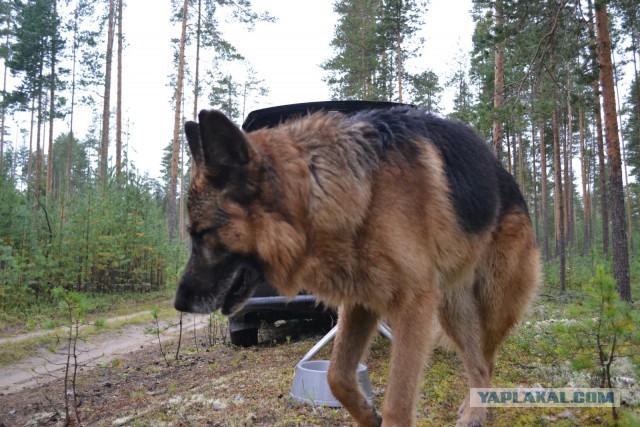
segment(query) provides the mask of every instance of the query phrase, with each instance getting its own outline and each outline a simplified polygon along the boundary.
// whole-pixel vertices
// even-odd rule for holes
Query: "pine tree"
[[[388,51],[387,58],[394,57],[396,92],[396,98],[397,102],[403,102],[407,60],[418,55],[416,49],[411,45],[411,41],[415,36],[419,29],[423,25],[422,16],[426,12],[427,2],[416,0],[383,0],[378,27],[378,39],[382,41],[381,46]]]
[[[602,242],[603,253],[605,257],[609,257],[609,242],[610,238],[609,227],[609,219],[608,184],[606,178],[604,147],[604,135],[602,123],[601,104],[601,93],[599,84],[599,73],[597,43],[595,29],[595,20],[593,14],[593,5],[591,0],[588,0],[587,4],[588,20],[588,28],[590,43],[590,56],[589,54],[591,68],[593,95],[593,108],[597,132],[598,172],[599,177],[600,197],[602,224]]]
[[[340,17],[331,43],[336,53],[332,58],[324,62],[321,67],[330,73],[326,79],[332,91],[332,98],[337,99],[356,99],[371,100],[380,99],[386,91],[386,82],[381,78],[385,77],[381,69],[380,57],[383,50],[379,47],[379,41],[377,15],[382,6],[382,0],[348,0],[348,1],[334,1],[334,10]]]
[[[52,0],[52,9],[50,10],[52,23],[50,38],[51,42],[50,49],[50,58],[49,93],[49,132],[48,155],[48,159],[51,159],[53,155],[54,129],[54,119],[56,115],[55,109],[56,99],[56,89],[58,85],[56,70],[58,50],[62,47],[59,42],[60,37],[58,35],[59,21],[57,10],[57,0]],[[53,178],[53,162],[48,160],[47,165],[46,188],[46,195],[47,199],[52,198]]]
[[[124,37],[123,32],[123,18],[124,0],[117,0],[117,21],[118,29],[117,60],[118,64],[117,71],[117,90],[116,113],[116,177],[119,181],[122,177],[122,98],[123,68],[123,41]]]
[[[607,144],[608,178],[611,206],[613,257],[613,275],[617,282],[617,290],[622,300],[631,301],[628,252],[625,217],[624,200],[619,139],[616,109],[614,80],[611,56],[611,43],[606,2],[602,0],[596,0],[594,5],[598,40],[598,57],[600,65],[600,77],[603,99],[606,136]]]
[[[421,18],[426,11],[426,2],[414,0],[335,0],[333,9],[339,16],[332,42],[335,52],[334,56],[321,65],[329,73],[325,81],[329,84],[334,99],[394,100],[403,102],[407,84],[408,74],[406,68],[406,61],[418,54],[412,43],[422,23]]]
[[[410,83],[409,99],[411,104],[427,109],[429,111],[437,113],[441,111],[440,102],[443,89],[439,84],[438,76],[432,70],[426,70],[420,73],[407,76]]]
[[[5,127],[7,111],[7,83],[8,67],[7,62],[9,58],[10,50],[11,22],[13,18],[11,5],[8,2],[0,4],[0,57],[4,63],[3,67],[2,101],[0,104],[0,176],[4,173],[5,134],[7,133]]]
[[[111,77],[113,57],[114,30],[116,17],[115,0],[109,0],[108,19],[108,27],[106,52],[104,90],[102,121],[102,127],[100,143],[100,161],[99,174],[100,178],[103,182],[107,180],[108,157],[110,118],[111,85],[112,81]]]
[[[230,75],[225,75],[215,80],[210,93],[209,101],[211,105],[225,113],[228,117],[237,122],[241,122],[241,107],[240,105],[242,89],[242,85]]]
[[[493,124],[493,150],[500,159],[501,148],[503,135],[503,119],[499,111],[503,108],[504,100],[504,75],[505,71],[504,56],[505,44],[503,35],[505,22],[503,12],[503,4],[501,0],[496,0],[494,4],[494,29],[496,41],[494,54],[495,62],[494,85],[494,101]]]

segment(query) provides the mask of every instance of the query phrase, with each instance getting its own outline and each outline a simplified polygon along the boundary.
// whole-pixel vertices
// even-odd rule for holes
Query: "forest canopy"
[[[26,302],[44,289],[58,285],[81,290],[107,290],[144,282],[159,287],[178,270],[189,240],[185,228],[185,192],[190,176],[190,161],[182,135],[182,124],[204,106],[214,106],[241,123],[251,99],[268,105],[269,84],[224,33],[229,21],[245,29],[247,38],[258,23],[277,25],[277,16],[255,7],[250,0],[172,0],[172,21],[165,24],[173,33],[171,62],[174,72],[165,78],[174,95],[168,101],[174,117],[173,131],[157,150],[163,149],[162,176],[153,179],[130,160],[129,151],[138,143],[127,135],[128,112],[122,105],[122,81],[129,71],[121,56],[126,49],[127,4],[122,0],[14,0],[0,3],[0,58],[3,70],[0,145],[0,297],[5,305],[14,299]],[[420,60],[425,19],[429,14],[429,2],[417,0],[337,0],[332,3],[336,20],[331,45],[331,56],[317,59],[332,99],[382,100],[409,103],[473,125],[516,179],[527,199],[542,255],[547,264],[547,282],[561,293],[571,286],[571,269],[578,259],[605,264],[616,280],[619,295],[628,302],[638,282],[635,233],[640,211],[638,176],[640,169],[640,81],[638,77],[640,10],[633,0],[535,1],[503,0],[473,1],[471,12],[474,24],[471,52],[463,52],[446,75],[439,75]],[[91,112],[87,132],[77,132],[80,109]],[[442,107],[444,89],[454,92],[452,106]]]

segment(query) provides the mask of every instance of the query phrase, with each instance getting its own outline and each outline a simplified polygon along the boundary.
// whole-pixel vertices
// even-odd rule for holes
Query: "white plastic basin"
[[[329,364],[329,360],[316,360],[312,361],[302,361],[296,367],[294,378],[290,394],[295,400],[317,406],[342,407],[340,403],[332,394],[327,379],[327,375]],[[367,367],[363,364],[359,364],[357,374],[358,379],[361,388],[369,402],[372,402],[373,394],[369,378]]]

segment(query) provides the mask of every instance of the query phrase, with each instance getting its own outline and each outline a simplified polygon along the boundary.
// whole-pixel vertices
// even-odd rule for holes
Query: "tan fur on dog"
[[[340,114],[318,113],[304,119],[244,135],[231,129],[221,118],[205,111],[200,117],[200,133],[203,155],[191,136],[190,144],[197,166],[189,197],[189,218],[192,235],[204,238],[196,246],[178,294],[197,280],[205,284],[207,275],[231,253],[256,258],[265,279],[284,295],[292,297],[304,289],[331,306],[340,307],[339,328],[332,355],[329,376],[330,389],[361,426],[409,426],[415,422],[417,396],[424,363],[442,332],[455,344],[467,372],[470,387],[488,387],[498,346],[523,314],[534,295],[539,281],[538,255],[528,213],[520,204],[497,205],[492,221],[471,231],[464,227],[454,202],[452,185],[439,146],[426,136],[411,132],[408,148],[392,148],[383,152],[371,141],[378,141],[381,132],[368,122],[348,119]],[[374,335],[379,318],[388,318],[394,334],[390,374],[382,411],[382,421],[357,387],[356,367]],[[214,184],[228,165],[227,152],[218,151],[217,127],[248,148],[236,155],[242,162],[217,189]],[[485,421],[483,408],[470,408],[466,402],[461,405],[458,426],[479,426]],[[211,285],[212,300],[223,300],[234,308],[232,294],[246,298],[247,291],[229,279],[231,291]],[[238,191],[246,193],[245,200],[236,200]],[[216,309],[219,302],[208,307]]]

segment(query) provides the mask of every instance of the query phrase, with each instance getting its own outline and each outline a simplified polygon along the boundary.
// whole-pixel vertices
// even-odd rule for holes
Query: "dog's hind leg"
[[[489,384],[491,369],[483,354],[482,343],[482,331],[477,303],[472,293],[467,291],[453,290],[446,293],[443,298],[443,302],[440,308],[440,322],[447,335],[453,340],[457,347],[467,374],[469,388],[488,388]],[[479,427],[483,425],[486,417],[486,408],[470,408],[469,403],[469,390],[458,412],[460,417],[457,423],[457,427]]]
[[[359,425],[367,427],[379,427],[381,420],[372,404],[367,401],[359,386],[356,373],[358,365],[372,338],[377,326],[378,316],[372,312],[359,305],[341,307],[338,320],[338,331],[334,342],[328,376],[328,380],[332,393],[358,423]]]
[[[382,425],[386,427],[394,426],[399,427],[412,426],[415,422],[417,397],[426,361],[435,344],[436,335],[437,309],[440,300],[437,292],[426,290],[420,294],[413,296],[408,296],[404,303],[394,305],[390,314],[390,318],[393,335],[391,363],[388,384],[383,406],[383,418]]]
[[[539,278],[539,259],[534,236],[529,219],[523,212],[511,211],[502,218],[492,243],[492,250],[487,251],[483,271],[484,278],[477,288],[477,293],[483,329],[483,354],[492,369],[497,350],[509,332],[525,313],[538,288]]]

